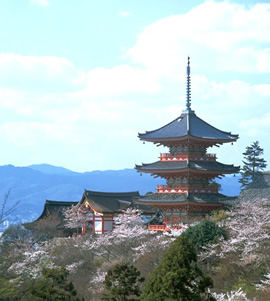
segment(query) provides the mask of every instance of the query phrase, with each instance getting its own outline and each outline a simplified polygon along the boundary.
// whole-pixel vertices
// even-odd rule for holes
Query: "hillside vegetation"
[[[113,232],[98,236],[92,236],[86,235],[82,237],[70,238],[57,238],[47,241],[42,241],[38,234],[30,233],[19,226],[15,229],[7,231],[2,237],[0,274],[2,281],[18,281],[16,294],[26,294],[28,285],[41,278],[43,268],[64,267],[69,271],[69,279],[73,284],[80,298],[84,297],[85,300],[100,300],[104,291],[104,281],[106,272],[116,264],[124,262],[132,263],[140,272],[147,282],[156,267],[161,263],[163,256],[176,237],[180,235],[181,231],[168,234],[148,232],[139,217],[139,212],[130,210],[120,217],[121,224],[116,227]],[[211,290],[217,300],[228,300],[227,296],[234,296],[229,300],[250,300],[254,297],[258,300],[269,300],[270,290],[270,201],[265,199],[247,203],[242,203],[232,210],[214,215],[215,225],[223,230],[217,235],[216,227],[210,227],[200,224],[192,226],[188,229],[202,227],[205,231],[206,240],[197,247],[198,257],[198,263],[204,274],[211,277],[213,281],[213,286]],[[213,230],[213,239],[209,239]]]

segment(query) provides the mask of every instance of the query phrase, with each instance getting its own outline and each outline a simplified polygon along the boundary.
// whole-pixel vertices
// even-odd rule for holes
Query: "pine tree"
[[[208,288],[212,286],[212,282],[211,278],[204,276],[197,264],[197,256],[194,245],[189,240],[184,233],[174,241],[164,256],[161,263],[154,271],[151,277],[143,289],[141,297],[141,300],[146,301],[169,301],[212,301],[216,299],[207,292]]]
[[[38,301],[47,300],[56,301],[60,300],[67,301],[84,301],[78,297],[77,298],[77,293],[72,283],[67,279],[69,272],[64,268],[51,268],[53,269],[47,268],[42,269],[42,278],[37,280],[33,283],[28,291],[20,300],[25,301]]]
[[[117,301],[138,300],[133,298],[131,296],[138,297],[140,294],[140,284],[144,281],[144,277],[140,277],[140,273],[133,265],[126,263],[120,263],[109,269],[106,275],[104,283],[108,293],[103,295],[103,300],[110,301]]]
[[[241,169],[241,176],[242,176],[239,181],[242,185],[241,186],[242,189],[246,187],[249,183],[251,181],[254,179],[255,174],[261,170],[265,169],[267,165],[265,160],[263,158],[259,158],[263,155],[263,148],[260,147],[258,141],[254,142],[253,142],[251,146],[246,146],[246,151],[242,154],[244,155],[243,166]]]

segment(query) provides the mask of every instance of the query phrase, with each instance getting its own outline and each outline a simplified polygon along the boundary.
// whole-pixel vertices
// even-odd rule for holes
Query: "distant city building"
[[[223,206],[223,201],[228,198],[225,195],[218,193],[218,186],[213,180],[217,177],[227,174],[238,173],[240,168],[233,165],[222,164],[216,160],[216,155],[207,153],[207,148],[213,146],[218,146],[224,143],[230,143],[235,142],[239,136],[219,130],[198,117],[191,108],[191,94],[190,61],[188,57],[187,76],[187,87],[186,108],[178,118],[158,129],[144,133],[139,133],[138,137],[143,141],[151,142],[158,145],[162,145],[169,148],[169,153],[161,153],[159,161],[148,164],[136,165],[137,172],[149,173],[155,177],[160,177],[166,180],[166,185],[158,185],[156,193],[148,194],[136,201],[137,204],[144,204],[162,210],[164,214],[164,227],[182,222],[189,222],[190,217],[194,218],[205,216],[206,213]]]

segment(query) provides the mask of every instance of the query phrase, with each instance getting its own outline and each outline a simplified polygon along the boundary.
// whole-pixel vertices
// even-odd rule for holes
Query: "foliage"
[[[1,237],[1,243],[2,251],[4,247],[8,248],[10,252],[11,251],[17,251],[19,250],[24,251],[32,247],[32,245],[39,241],[39,236],[38,236],[32,231],[27,229],[23,226],[19,224],[14,224],[10,226],[4,231],[4,232]]]
[[[70,272],[68,278],[74,285],[79,295],[87,300],[100,300],[104,292],[104,280],[108,270],[112,269],[115,265],[124,262],[132,262],[136,268],[140,270],[142,276],[149,280],[152,275],[154,269],[163,262],[165,253],[175,239],[173,236],[157,233],[149,232],[142,223],[139,212],[124,212],[113,231],[102,235],[86,235],[81,237],[61,238],[56,237],[43,243],[34,243],[34,232],[26,233],[25,239],[18,243],[15,239],[7,237],[7,252],[0,246],[0,287],[7,288],[7,293],[2,296],[7,296],[13,301],[18,300],[9,296],[16,296],[15,289],[18,296],[27,295],[31,286],[37,281],[43,279],[42,269],[63,266]],[[203,248],[199,256],[200,269],[214,280],[214,290],[219,293],[214,295],[218,301],[231,301],[246,300],[243,296],[254,298],[258,301],[269,300],[270,288],[269,274],[270,266],[270,200],[257,200],[251,203],[241,203],[230,211],[226,211],[227,218],[219,220],[215,223],[223,226],[228,234],[228,240],[220,240],[216,243]],[[173,261],[169,267],[172,271],[171,276],[166,275],[166,284],[177,273],[173,269],[176,265],[173,258],[179,255],[177,250],[166,257]],[[24,229],[14,227],[12,231],[20,240],[21,234],[16,232]],[[242,290],[234,291],[241,287]],[[28,297],[27,301],[33,299]]]
[[[39,234],[40,238],[41,241],[45,241],[57,237],[63,237],[70,236],[74,233],[71,229],[62,227],[62,216],[61,218],[62,212],[59,210],[54,212],[54,214],[49,214],[45,219],[41,219],[37,220],[33,223],[31,223],[25,224],[25,227]]]
[[[186,236],[190,239],[197,248],[199,250],[203,248],[204,246],[215,243],[221,237],[225,239],[227,238],[227,235],[224,229],[213,222],[209,220],[205,219],[202,222],[194,226],[189,227],[185,232]]]
[[[258,298],[255,300],[269,300],[269,293],[268,298],[262,297],[267,295],[270,291],[270,285],[266,287],[265,292],[263,282],[270,269],[270,205],[270,201],[266,199],[262,199],[251,202],[242,202],[227,212],[227,218],[221,222],[228,234],[228,240],[222,240],[206,249],[202,252],[199,257],[202,268],[206,270],[213,279],[215,290],[223,292],[231,290],[236,290],[240,288],[245,292],[248,298]],[[256,283],[260,283],[260,279],[262,283],[257,285],[257,291],[255,291]]]
[[[28,292],[21,300],[23,301],[30,300],[34,301],[51,300],[75,301],[79,301],[82,299],[76,297],[77,293],[72,283],[67,278],[69,273],[65,268],[55,269],[57,268],[52,269],[44,268],[42,271],[42,278],[35,281],[31,286]]]
[[[18,295],[18,290],[17,285],[18,287],[18,281],[9,281],[3,278],[0,278],[0,301],[14,301]]]
[[[225,210],[216,210],[212,211],[210,215],[206,215],[206,217],[207,219],[212,221],[215,222],[223,220],[227,218],[227,215]]]
[[[253,180],[256,173],[261,170],[265,169],[267,165],[265,160],[261,157],[263,154],[263,148],[260,147],[258,141],[254,142],[253,142],[251,146],[247,146],[245,152],[243,153],[244,157],[243,164],[244,164],[241,170],[241,175],[242,177],[238,181],[242,184],[240,188],[245,188],[251,180]]]
[[[227,253],[237,252],[240,256],[239,260],[243,261],[252,260],[250,256],[255,256],[255,252],[259,246],[259,242],[267,241],[269,238],[270,209],[270,200],[264,199],[260,200],[254,200],[254,202],[243,202],[234,207],[231,211],[227,213],[228,217],[223,223],[229,234],[229,238],[216,245],[203,254],[204,258],[208,256],[215,256],[224,257]]]
[[[215,300],[207,291],[208,288],[212,286],[212,282],[211,278],[204,276],[197,264],[197,257],[194,245],[190,241],[184,233],[172,243],[169,249],[165,254],[161,263],[154,271],[151,277],[144,287],[141,297],[141,300],[146,301],[157,301],[155,300],[163,301],[167,300],[190,301]]]
[[[107,272],[104,283],[105,287],[108,292],[103,295],[103,300],[110,301],[116,301],[137,300],[133,298],[128,298],[134,296],[138,297],[140,294],[140,286],[144,279],[143,277],[140,277],[140,273],[133,265],[126,263],[119,263],[114,266],[110,269]]]
[[[256,288],[255,285],[248,282],[247,279],[243,278],[243,276],[239,277],[238,276],[238,281],[234,284],[233,288],[234,290],[238,290],[241,289],[244,293],[249,294],[254,294],[256,292]]]

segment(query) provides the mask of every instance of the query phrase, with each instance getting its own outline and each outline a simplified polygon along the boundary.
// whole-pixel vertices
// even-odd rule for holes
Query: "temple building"
[[[180,222],[188,222],[192,219],[200,218],[211,211],[222,207],[224,202],[228,197],[218,192],[218,184],[213,180],[217,177],[221,177],[227,174],[234,174],[239,172],[240,167],[225,164],[218,162],[215,154],[211,154],[207,152],[208,147],[219,146],[225,143],[233,143],[238,139],[238,135],[219,130],[198,117],[191,108],[191,89],[190,66],[190,60],[188,57],[187,76],[187,87],[186,106],[181,115],[171,122],[158,129],[151,131],[147,131],[138,135],[139,139],[143,141],[151,142],[159,146],[162,145],[169,148],[169,153],[160,153],[160,160],[156,162],[148,164],[136,165],[137,171],[141,173],[149,173],[154,176],[166,179],[166,185],[157,185],[157,193],[149,194],[136,201],[137,204],[144,204],[162,210],[164,215],[164,226],[176,224]]]
[[[138,209],[142,211],[144,215],[151,215],[155,214],[155,210],[152,209],[147,206],[143,205],[135,204],[135,200],[139,199],[140,195],[138,191],[130,192],[104,192],[85,190],[85,191],[79,204],[86,209],[87,216],[85,225],[82,229],[82,233],[90,232],[98,234],[104,234],[105,232],[112,231],[114,226],[114,220],[115,216],[121,214],[124,210],[129,208]]]
[[[115,217],[122,213],[125,210],[129,208],[141,210],[144,216],[152,216],[156,214],[156,209],[150,208],[148,206],[134,203],[141,197],[138,191],[124,192],[105,192],[85,190],[79,202],[67,202],[46,200],[42,213],[35,221],[23,224],[27,229],[31,230],[55,237],[70,236],[78,232],[77,228],[72,229],[67,228],[64,215],[64,211],[73,206],[80,206],[83,213],[81,217],[83,225],[79,230],[79,234],[92,233],[99,234],[103,234],[109,231],[112,231],[115,224]]]

